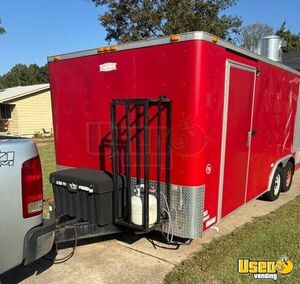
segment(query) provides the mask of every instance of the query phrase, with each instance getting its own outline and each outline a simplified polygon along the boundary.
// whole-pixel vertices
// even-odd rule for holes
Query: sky
[[[106,44],[105,39],[105,31],[98,20],[98,16],[105,10],[101,7],[96,8],[92,1],[86,0],[0,0],[0,17],[3,25],[7,32],[6,34],[0,37],[0,75],[7,73],[16,63],[44,65],[47,61],[47,56],[98,47]],[[243,25],[259,22],[268,24],[276,30],[283,21],[287,20],[287,28],[296,33],[300,33],[300,22],[299,18],[300,4],[300,0],[239,0],[236,6],[228,9],[225,13],[242,16],[243,21]]]

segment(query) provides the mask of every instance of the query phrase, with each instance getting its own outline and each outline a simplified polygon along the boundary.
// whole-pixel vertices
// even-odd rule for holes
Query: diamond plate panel
[[[169,226],[171,221],[173,225],[173,230],[174,236],[185,238],[196,238],[202,236],[203,228],[203,222],[204,201],[205,187],[204,185],[196,186],[183,186],[171,184],[170,193],[170,197],[169,206],[171,215],[171,219],[163,225],[163,231],[167,233]],[[166,208],[164,200],[163,195],[166,191],[166,184],[161,182],[161,211]],[[156,181],[150,181],[149,184],[150,187],[156,188]],[[136,184],[136,178],[131,179],[132,188],[134,188]],[[143,183],[142,178],[140,183]]]

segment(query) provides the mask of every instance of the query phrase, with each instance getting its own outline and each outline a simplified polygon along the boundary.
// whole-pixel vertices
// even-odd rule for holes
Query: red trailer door
[[[219,197],[219,218],[227,215],[240,206],[245,203],[250,150],[250,141],[248,134],[250,133],[252,121],[252,111],[254,99],[254,93],[256,73],[256,69],[246,65],[228,61],[226,67],[225,90],[224,102],[223,125],[221,159],[220,188]]]

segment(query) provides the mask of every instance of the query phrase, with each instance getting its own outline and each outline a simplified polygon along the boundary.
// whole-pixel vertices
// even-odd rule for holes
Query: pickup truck
[[[31,139],[0,136],[0,275],[5,272],[21,264],[26,265],[47,254],[51,249],[53,245],[55,232],[55,225],[53,220],[43,220],[43,196],[42,173],[40,160],[35,143]]]

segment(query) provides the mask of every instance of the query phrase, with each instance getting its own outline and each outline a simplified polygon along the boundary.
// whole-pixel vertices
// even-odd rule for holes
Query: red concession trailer
[[[203,231],[217,223],[244,204],[264,194],[268,200],[276,200],[280,193],[289,189],[296,164],[299,160],[300,141],[299,72],[280,63],[248,51],[204,32],[192,32],[174,36],[129,43],[48,57],[50,76],[57,166],[62,169],[69,168],[92,169],[113,173],[113,200],[101,206],[113,208],[112,224],[137,229],[140,224],[145,232],[155,227],[151,221],[151,191],[157,196],[157,215],[154,223],[163,227],[163,231],[170,231],[170,222],[173,235],[185,238],[198,238]],[[141,198],[143,214],[141,224],[132,221],[134,217],[132,193]],[[118,178],[121,174],[125,179],[122,193],[119,197]],[[62,192],[64,183],[57,179],[52,180]],[[60,214],[67,214],[68,210],[60,205]],[[59,203],[62,197],[56,192],[55,202]],[[78,205],[73,205],[77,207],[72,216],[77,218]],[[138,185],[143,192],[135,193]],[[90,220],[88,216],[82,219]]]

